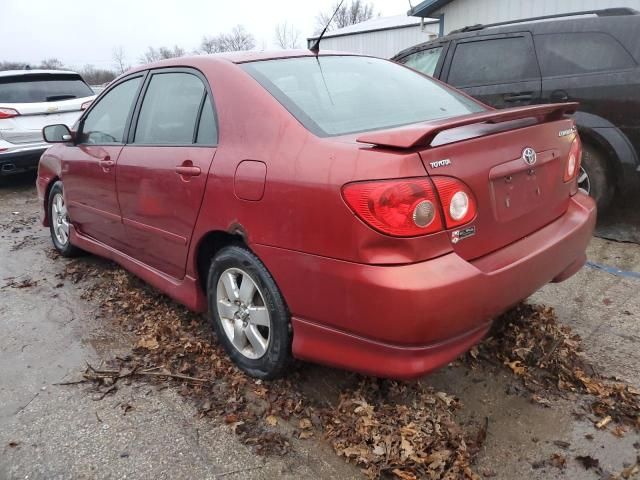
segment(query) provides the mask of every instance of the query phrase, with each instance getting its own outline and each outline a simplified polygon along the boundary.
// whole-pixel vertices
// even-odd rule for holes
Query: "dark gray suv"
[[[453,85],[489,105],[500,108],[533,104],[573,101],[581,102],[576,121],[584,144],[583,167],[580,178],[580,186],[596,198],[599,208],[606,209],[616,193],[625,194],[638,189],[640,182],[639,154],[640,150],[640,13],[632,9],[618,8],[527,19],[490,25],[475,25],[453,32],[447,36],[405,50],[395,55],[394,60]]]

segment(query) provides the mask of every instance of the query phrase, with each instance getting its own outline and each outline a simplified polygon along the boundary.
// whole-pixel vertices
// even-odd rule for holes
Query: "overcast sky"
[[[123,46],[129,62],[135,64],[148,46],[172,46],[176,44],[190,51],[197,47],[203,35],[213,35],[227,31],[237,24],[241,24],[256,37],[258,48],[275,48],[273,41],[275,25],[286,20],[301,31],[301,45],[306,45],[305,39],[313,34],[317,12],[330,10],[334,0],[132,0],[0,0],[0,60],[23,61],[36,64],[46,58],[58,58],[70,67],[79,68],[86,64],[107,68],[113,67],[113,47]],[[408,0],[370,0],[376,11],[384,16],[405,14],[409,7]]]

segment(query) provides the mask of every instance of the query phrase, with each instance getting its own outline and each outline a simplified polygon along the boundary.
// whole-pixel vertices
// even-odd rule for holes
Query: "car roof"
[[[317,55],[308,49],[290,49],[288,50],[274,50],[252,51],[229,52],[207,55],[202,57],[209,56],[224,59],[234,63],[243,63],[248,62],[274,59],[300,57],[311,57]],[[323,50],[318,53],[318,56],[344,55],[353,56],[358,56],[358,54],[346,52],[327,50]]]
[[[423,49],[428,46],[437,44],[446,41],[490,35],[515,33],[528,31],[534,34],[593,32],[618,32],[622,29],[627,30],[639,28],[640,14],[632,14],[609,16],[594,16],[587,13],[585,16],[569,17],[564,17],[542,20],[525,20],[505,25],[493,26],[489,25],[466,31],[455,31],[445,36],[410,47],[394,55],[394,59]]]
[[[36,69],[31,69],[27,70],[10,70],[0,71],[0,77],[15,76],[21,76],[43,74],[48,74],[71,75],[79,75],[77,72],[64,70],[58,70]]]
[[[212,62],[224,62],[232,64],[239,64],[257,61],[281,59],[307,57],[313,57],[317,55],[307,49],[292,49],[290,50],[274,50],[229,52],[201,55],[196,55],[172,58],[151,63],[137,66],[126,72],[126,76],[134,72],[143,71],[152,68],[170,67],[179,66],[187,64],[195,66],[203,65]],[[367,56],[353,53],[328,50],[324,50],[319,52],[318,56]]]

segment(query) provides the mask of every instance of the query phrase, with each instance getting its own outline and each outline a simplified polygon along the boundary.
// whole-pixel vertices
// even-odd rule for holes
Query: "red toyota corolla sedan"
[[[49,225],[54,246],[65,256],[82,249],[114,260],[192,310],[208,313],[220,341],[240,368],[257,377],[270,378],[283,373],[293,357],[386,377],[415,378],[443,365],[479,342],[490,326],[491,319],[547,283],[565,280],[581,268],[595,221],[595,203],[577,188],[581,147],[571,115],[576,104],[545,105],[496,111],[445,85],[391,61],[349,54],[282,51],[275,53],[254,52],[174,59],[140,67],[115,80],[83,115],[71,132],[64,124],[45,128],[45,139],[55,144],[41,158],[37,183],[45,227]]]

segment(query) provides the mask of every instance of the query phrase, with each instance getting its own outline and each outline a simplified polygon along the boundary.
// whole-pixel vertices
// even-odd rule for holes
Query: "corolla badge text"
[[[569,136],[577,132],[577,128],[575,126],[569,129],[559,131],[559,132],[558,136],[561,137]]]

